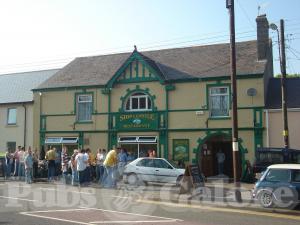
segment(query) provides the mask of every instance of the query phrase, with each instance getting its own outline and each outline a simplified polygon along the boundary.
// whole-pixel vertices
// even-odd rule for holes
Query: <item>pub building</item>
[[[224,173],[232,178],[231,116],[230,49],[229,43],[202,46],[196,46],[148,51],[139,51],[135,46],[134,52],[76,58],[43,83],[33,90],[34,94],[34,147],[47,149],[51,146],[61,147],[67,144],[69,151],[75,148],[91,148],[94,152],[99,148],[109,149],[120,146],[125,149],[133,158],[146,156],[148,150],[155,150],[158,157],[163,157],[177,162],[181,160],[187,163],[199,164],[205,176],[214,176],[218,174],[217,163],[217,152],[221,151],[225,154]],[[273,76],[272,51],[272,45],[268,32],[268,22],[265,15],[257,16],[257,40],[241,42],[237,43],[237,77],[239,145],[241,169],[245,172],[246,160],[253,161],[255,148],[264,146],[265,126],[263,112],[265,101],[266,90],[269,78]]]

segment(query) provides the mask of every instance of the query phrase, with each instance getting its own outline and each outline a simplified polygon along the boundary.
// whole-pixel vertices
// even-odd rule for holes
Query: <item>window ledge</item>
[[[18,125],[16,124],[6,124],[6,127],[18,127]]]
[[[207,119],[212,120],[229,120],[232,118],[229,116],[225,116],[223,117],[210,117]]]
[[[76,121],[75,124],[91,124],[94,122],[92,121]]]

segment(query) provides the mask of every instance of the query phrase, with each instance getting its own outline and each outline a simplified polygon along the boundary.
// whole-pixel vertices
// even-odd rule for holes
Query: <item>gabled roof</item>
[[[217,77],[230,75],[230,46],[227,42],[226,44],[219,44],[204,46],[196,46],[192,47],[168,49],[152,51],[138,52],[147,62],[165,81],[173,81],[185,79],[193,79]],[[88,86],[93,85],[105,86],[133,53],[122,53],[120,54],[104,55],[98,56],[77,58],[70,63],[48,80],[39,86],[37,89],[42,89],[62,87]],[[237,54],[237,74],[241,75],[264,74],[266,65],[266,60],[260,61],[257,60],[257,41],[248,41],[242,42],[236,44]]]
[[[28,72],[18,73],[6,74],[0,75],[0,104],[29,102],[33,100],[33,94],[31,90],[39,85],[50,77],[58,71],[58,69],[50,69],[52,70],[47,70]]]
[[[269,82],[267,91],[266,108],[269,109],[280,109],[282,108],[281,89],[281,79],[279,78],[271,78]],[[287,102],[286,103],[288,108],[300,108],[300,78],[287,78],[285,83],[286,87],[286,98]]]

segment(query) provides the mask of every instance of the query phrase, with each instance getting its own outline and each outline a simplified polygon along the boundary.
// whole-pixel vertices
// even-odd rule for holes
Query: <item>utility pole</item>
[[[237,96],[236,73],[236,52],[235,35],[235,31],[234,0],[226,0],[226,6],[229,10],[230,18],[230,37],[231,59],[231,87],[232,97],[231,101],[232,107],[232,116],[232,143],[233,165],[233,169],[234,181],[236,189],[235,193],[235,197],[238,202],[241,202],[241,194],[239,190],[240,173],[239,168],[239,157],[238,134],[238,126],[237,103]]]
[[[282,18],[280,21],[280,39],[281,57],[280,61],[281,65],[281,74],[282,72],[281,81],[281,89],[282,101],[283,121],[283,128],[284,145],[285,149],[288,149],[289,147],[289,142],[288,123],[287,114],[286,95],[286,84],[285,86],[286,78],[286,64],[285,45],[284,26],[284,21]]]

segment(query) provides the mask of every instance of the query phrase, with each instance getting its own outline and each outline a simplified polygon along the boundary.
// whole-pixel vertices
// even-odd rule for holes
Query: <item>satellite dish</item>
[[[253,96],[251,97],[256,96],[257,92],[258,91],[254,88],[249,88],[247,91],[247,95],[249,96]]]

